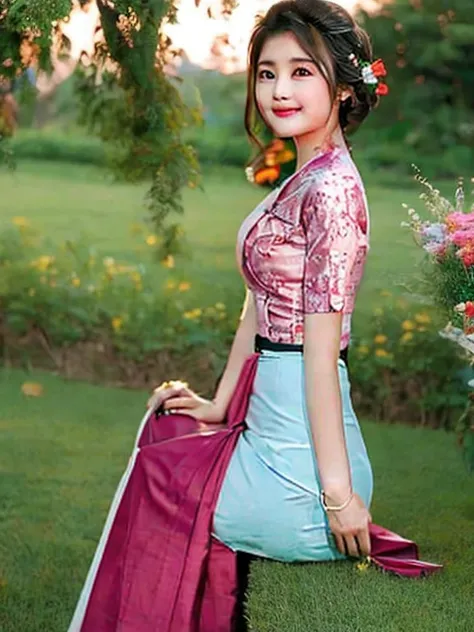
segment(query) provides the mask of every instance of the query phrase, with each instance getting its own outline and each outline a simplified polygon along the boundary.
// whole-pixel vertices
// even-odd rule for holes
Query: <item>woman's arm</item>
[[[213,401],[224,416],[236,386],[242,368],[246,358],[254,352],[254,339],[257,332],[257,317],[256,313],[255,300],[252,292],[247,288],[246,297],[240,319],[240,323],[236,332],[226,366],[224,372],[220,381]]]
[[[305,315],[305,337],[304,354],[306,398],[321,484],[330,506],[342,507],[338,510],[328,508],[327,513],[328,523],[340,552],[350,556],[370,555],[371,547],[368,525],[371,517],[363,501],[352,488],[350,468],[345,439],[342,404],[337,361],[338,361],[342,318],[342,312],[331,312]]]
[[[306,314],[304,328],[304,358],[306,399],[319,472],[321,486],[334,505],[342,504],[351,493],[351,478],[344,431],[342,405],[338,369],[338,363],[342,318],[342,312]]]

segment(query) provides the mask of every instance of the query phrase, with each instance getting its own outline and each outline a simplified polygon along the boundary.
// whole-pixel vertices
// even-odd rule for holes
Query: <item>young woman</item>
[[[274,5],[256,27],[250,43],[246,128],[252,139],[258,118],[279,138],[293,138],[299,154],[295,173],[273,192],[243,221],[237,240],[237,259],[248,293],[225,371],[212,401],[200,397],[181,383],[164,383],[149,400],[149,411],[159,408],[169,416],[145,417],[132,458],[115,496],[104,530],[69,631],[73,632],[232,632],[235,622],[237,552],[290,562],[338,560],[370,554],[375,528],[384,530],[371,523],[372,470],[351,398],[347,363],[352,311],[369,246],[369,221],[364,188],[344,135],[363,121],[385,90],[376,76],[384,73],[383,64],[371,65],[372,53],[367,35],[341,7],[325,0],[287,0]],[[199,425],[208,431],[199,435],[195,431]]]
[[[356,415],[351,404],[347,359],[352,311],[369,244],[369,221],[364,188],[344,137],[346,131],[359,125],[378,101],[373,87],[364,83],[360,63],[372,60],[369,38],[342,7],[324,0],[298,0],[276,3],[255,29],[250,44],[246,128],[254,139],[255,118],[260,118],[276,137],[293,139],[297,149],[297,172],[270,194],[244,222],[238,236],[237,257],[247,288],[246,302],[227,366],[213,402],[204,401],[191,392],[166,399],[165,408],[187,413],[198,419],[222,421],[245,358],[253,352],[255,337],[261,354],[254,389],[246,419],[247,428],[239,440],[222,487],[214,519],[214,535],[232,549],[285,561],[329,560],[369,553],[369,509],[372,493],[372,471]]]

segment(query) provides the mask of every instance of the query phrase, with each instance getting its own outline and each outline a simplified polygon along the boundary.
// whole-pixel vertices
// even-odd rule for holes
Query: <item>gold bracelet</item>
[[[354,493],[352,490],[349,496],[341,505],[329,506],[327,505],[326,500],[326,495],[324,491],[321,491],[321,500],[323,507],[326,511],[340,511],[347,507],[350,503],[354,495]]]

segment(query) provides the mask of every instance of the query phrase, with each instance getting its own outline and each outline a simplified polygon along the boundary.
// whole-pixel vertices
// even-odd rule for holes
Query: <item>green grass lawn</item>
[[[139,420],[142,416],[146,394],[65,381],[45,373],[26,374],[16,370],[0,373],[0,500],[0,631],[5,632],[65,632],[116,486],[127,461]],[[294,565],[266,562],[255,563],[251,572],[250,609],[253,632],[468,632],[474,628],[474,482],[465,471],[451,435],[418,428],[378,425],[365,420],[362,425],[373,464],[376,484],[372,510],[374,521],[418,541],[424,559],[445,563],[445,569],[438,575],[422,580],[402,580],[371,569],[360,573],[351,562]],[[44,397],[27,399],[21,394],[21,383],[34,379],[44,385]]]
[[[16,216],[25,216],[44,234],[56,242],[85,233],[102,254],[130,260],[149,261],[152,252],[130,235],[130,226],[144,218],[145,212],[142,203],[145,186],[114,183],[106,173],[94,167],[55,163],[20,162],[16,174],[0,171],[0,228]],[[202,190],[186,190],[184,194],[185,213],[182,219],[189,241],[189,260],[181,260],[171,272],[156,264],[157,284],[170,275],[179,280],[191,281],[193,298],[198,306],[220,301],[236,306],[242,300],[243,288],[235,263],[235,240],[240,223],[266,192],[247,183],[242,169],[222,167],[204,170]],[[387,186],[380,184],[370,172],[364,173],[372,216],[372,245],[354,319],[355,325],[376,301],[378,289],[388,289],[397,294],[405,293],[403,282],[412,281],[421,253],[414,245],[407,230],[400,227],[400,222],[407,218],[401,202],[422,206],[410,179]]]
[[[48,374],[27,375],[17,371],[2,371],[0,381],[0,632],[64,632],[85,576],[116,484],[125,466],[146,397],[144,393],[67,382]],[[474,630],[474,480],[466,475],[452,436],[423,429],[377,425],[366,420],[363,427],[374,466],[376,482],[373,520],[419,542],[423,558],[446,564],[443,574],[419,582],[385,576],[373,569],[361,574],[349,563],[322,565],[286,565],[264,562],[254,564],[251,575],[250,612],[254,632],[465,631]],[[128,227],[143,218],[142,198],[146,187],[113,183],[102,170],[86,166],[21,162],[15,175],[0,171],[0,229],[17,216],[25,216],[55,243],[85,232],[101,254],[131,260],[149,260],[151,250],[137,247]],[[265,193],[246,183],[242,171],[227,168],[205,170],[202,190],[186,190],[184,223],[192,256],[169,271],[155,264],[157,284],[167,276],[190,281],[196,306],[221,301],[235,305],[242,299],[242,284],[235,265],[235,237],[241,221]],[[407,180],[383,185],[370,173],[364,173],[372,215],[372,246],[354,320],[354,332],[377,302],[377,291],[386,288],[401,296],[405,279],[412,280],[421,255],[399,223],[406,217],[401,203],[416,204],[418,193]],[[44,397],[26,400],[20,389],[23,381],[37,378],[45,387]]]

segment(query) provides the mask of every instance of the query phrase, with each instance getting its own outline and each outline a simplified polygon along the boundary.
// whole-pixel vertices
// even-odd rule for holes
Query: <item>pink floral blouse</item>
[[[304,314],[343,311],[341,349],[346,347],[350,340],[351,316],[369,248],[369,217],[365,190],[356,166],[346,148],[334,147],[313,158],[275,190],[270,193],[244,221],[240,228],[237,240],[237,262],[246,284],[254,295],[257,311],[259,334],[277,342],[303,343]]]

